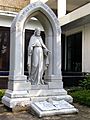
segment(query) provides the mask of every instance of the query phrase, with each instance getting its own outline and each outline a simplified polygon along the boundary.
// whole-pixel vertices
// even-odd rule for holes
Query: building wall
[[[0,16],[0,26],[5,27],[11,27],[11,22],[12,24],[13,17],[4,16]]]
[[[19,11],[28,4],[30,3],[30,0],[0,0],[0,10],[9,11]]]
[[[90,72],[90,24],[86,24],[84,28],[84,32],[85,30],[84,35],[84,49],[83,47],[84,51],[84,71],[86,72]]]

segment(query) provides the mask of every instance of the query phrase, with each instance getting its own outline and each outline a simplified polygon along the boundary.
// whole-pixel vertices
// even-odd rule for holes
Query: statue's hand
[[[28,63],[27,65],[27,69],[29,70],[30,69],[30,65]]]
[[[48,48],[44,49],[44,53],[47,57],[48,53],[52,53],[47,49]]]
[[[45,56],[46,55],[48,54],[48,50],[46,49],[43,50]]]
[[[31,56],[33,52],[33,47],[29,48],[28,49],[28,55]]]

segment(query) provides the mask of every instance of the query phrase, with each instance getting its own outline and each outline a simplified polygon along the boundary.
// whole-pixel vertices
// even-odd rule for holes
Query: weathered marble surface
[[[43,111],[57,110],[64,109],[68,109],[69,108],[70,109],[75,107],[73,106],[64,100],[60,100],[62,101],[55,101],[49,102],[45,101],[41,102],[35,102],[34,104]]]
[[[51,100],[53,101],[48,102],[46,101],[30,103],[32,104],[30,105],[33,110],[37,113],[39,117],[48,116],[52,115],[65,114],[78,113],[78,110],[75,108],[73,108],[75,107],[64,100],[58,101]]]

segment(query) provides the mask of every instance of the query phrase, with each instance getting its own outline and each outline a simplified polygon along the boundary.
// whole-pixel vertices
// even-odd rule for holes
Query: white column
[[[58,9],[57,7],[58,13],[58,18],[59,18],[63,17],[66,13],[66,0],[57,0],[58,1],[57,4]]]

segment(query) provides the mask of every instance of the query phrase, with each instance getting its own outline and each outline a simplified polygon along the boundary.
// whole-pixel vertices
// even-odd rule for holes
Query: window
[[[9,63],[10,49],[10,28],[2,27],[0,27],[0,72],[3,71],[9,71]]]
[[[78,33],[75,34],[71,35],[70,35],[66,37],[66,71],[77,72],[81,72],[82,70],[82,32]]]

